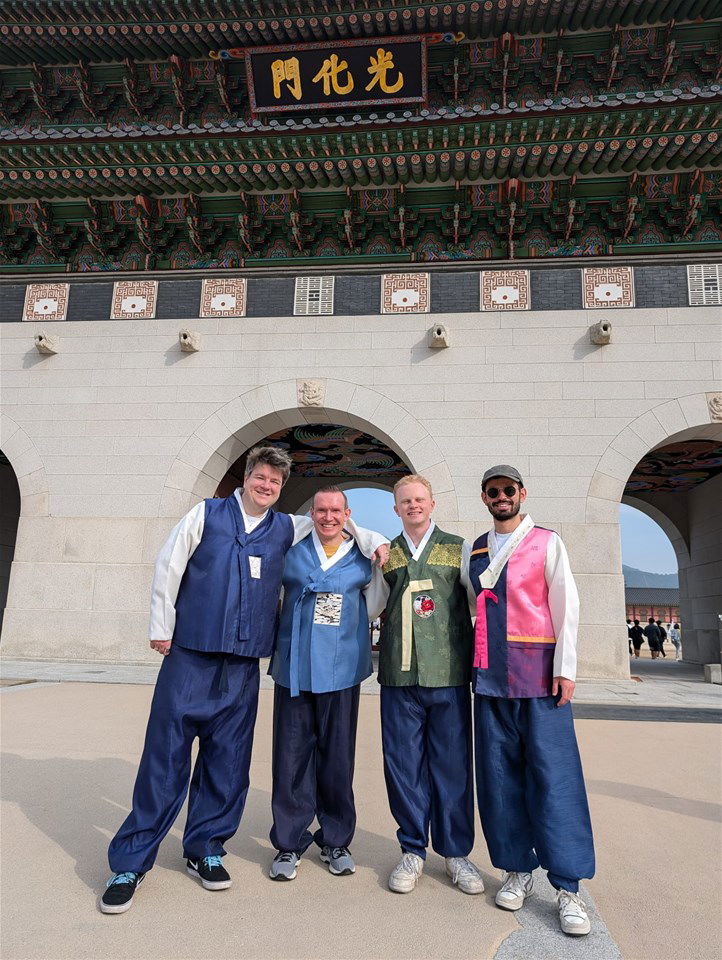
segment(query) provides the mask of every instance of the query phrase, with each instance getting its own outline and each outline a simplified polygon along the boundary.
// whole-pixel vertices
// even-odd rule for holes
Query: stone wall
[[[601,312],[568,308],[511,312],[440,312],[429,315],[346,314],[327,317],[249,316],[238,319],[200,319],[178,298],[175,320],[165,299],[161,319],[108,321],[89,295],[71,290],[70,303],[86,303],[82,320],[48,323],[0,322],[4,425],[0,444],[19,475],[23,504],[2,640],[4,656],[140,661],[151,658],[145,637],[152,562],[173,523],[201,496],[210,496],[227,468],[247,446],[292,421],[348,422],[392,444],[417,471],[430,473],[436,487],[438,523],[471,538],[489,526],[479,500],[479,476],[490,463],[516,463],[527,480],[529,511],[537,522],[558,530],[567,544],[582,597],[581,672],[588,676],[626,676],[628,663],[617,507],[630,461],[618,444],[629,430],[647,450],[650,422],[663,434],[710,421],[704,392],[722,389],[719,307],[656,306],[604,311],[614,324],[611,344],[592,345],[587,330]],[[322,379],[326,392],[322,407],[298,408],[298,378]],[[60,338],[60,352],[50,357],[37,353],[32,338],[40,328]],[[452,338],[448,349],[430,350],[426,334],[432,323],[445,323]],[[201,351],[181,353],[177,334],[184,325],[202,333]],[[669,403],[682,397],[671,416]]]

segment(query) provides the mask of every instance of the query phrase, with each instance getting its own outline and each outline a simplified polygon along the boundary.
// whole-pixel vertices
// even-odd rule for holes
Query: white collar
[[[411,554],[411,558],[415,561],[419,560],[427,544],[429,539],[435,528],[435,524],[432,519],[428,529],[419,543],[417,547],[405,530],[401,530],[405,539]]]
[[[266,517],[269,511],[268,508],[260,517],[253,516],[249,516],[246,512],[243,505],[241,494],[242,488],[239,487],[234,490],[234,494],[238,503],[243,519],[245,532],[248,534],[249,520],[251,520],[254,528],[260,524]]]
[[[351,537],[343,541],[339,546],[335,553],[330,557],[327,556],[315,528],[311,531],[312,541],[321,565],[321,569],[325,571],[337,563],[352,549],[355,544],[355,540]]]
[[[500,550],[494,529],[489,532],[488,541],[490,563],[480,576],[480,585],[486,589],[493,589],[504,567],[517,547],[533,528],[534,524],[529,515],[524,515],[521,522],[512,533],[511,537],[505,541]]]

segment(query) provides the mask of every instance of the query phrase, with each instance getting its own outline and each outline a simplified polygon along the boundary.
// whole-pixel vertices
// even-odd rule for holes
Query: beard
[[[514,517],[519,513],[521,505],[520,501],[516,503],[512,503],[511,509],[506,509],[500,510],[491,504],[488,508],[490,513],[494,519],[501,521],[510,519]]]

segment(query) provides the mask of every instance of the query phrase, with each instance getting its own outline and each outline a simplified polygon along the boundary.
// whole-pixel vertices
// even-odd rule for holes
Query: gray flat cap
[[[511,465],[505,464],[499,464],[488,469],[484,474],[482,480],[482,490],[485,489],[487,482],[495,478],[503,477],[507,477],[518,482],[520,486],[524,485],[522,477],[519,471]]]

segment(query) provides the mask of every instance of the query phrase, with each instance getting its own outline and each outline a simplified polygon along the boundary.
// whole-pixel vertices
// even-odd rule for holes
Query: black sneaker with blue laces
[[[223,866],[221,856],[216,855],[202,858],[197,860],[193,859],[187,859],[187,872],[192,876],[200,879],[203,887],[208,890],[219,890],[226,889],[232,885],[232,880],[229,874]]]
[[[144,878],[145,873],[128,872],[116,873],[108,882],[100,903],[100,908],[103,913],[110,914],[117,914],[125,912],[130,909],[135,891]]]

